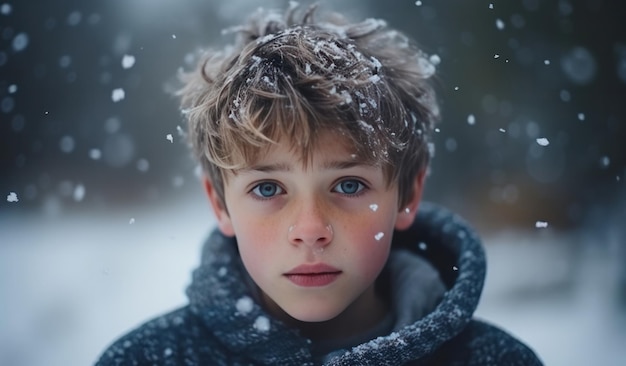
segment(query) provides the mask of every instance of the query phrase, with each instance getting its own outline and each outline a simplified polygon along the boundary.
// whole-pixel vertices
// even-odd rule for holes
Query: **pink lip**
[[[318,287],[327,285],[333,282],[338,278],[342,271],[334,267],[321,263],[317,264],[307,264],[298,266],[284,274],[290,281],[299,286],[308,287]]]
[[[296,267],[284,274],[286,275],[299,275],[327,273],[341,272],[339,269],[323,263],[319,263],[315,264],[304,264]]]

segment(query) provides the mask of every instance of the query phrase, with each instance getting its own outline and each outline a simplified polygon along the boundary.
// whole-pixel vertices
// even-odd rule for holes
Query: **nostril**
[[[300,245],[303,244],[319,247],[328,245],[332,241],[333,235],[333,229],[331,225],[309,225],[306,224],[302,225],[292,225],[288,227],[288,238],[291,243]]]

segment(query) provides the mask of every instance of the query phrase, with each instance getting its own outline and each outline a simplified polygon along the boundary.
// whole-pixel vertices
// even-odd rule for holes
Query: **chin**
[[[307,307],[295,309],[283,309],[288,315],[297,320],[303,322],[323,322],[331,320],[338,316],[345,309],[331,308],[329,307],[323,308],[308,306]]]

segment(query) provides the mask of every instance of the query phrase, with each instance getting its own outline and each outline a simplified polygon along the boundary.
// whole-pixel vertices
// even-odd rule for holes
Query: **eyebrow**
[[[239,170],[239,172],[248,172],[255,171],[267,173],[281,171],[291,171],[291,166],[285,163],[276,163],[274,164],[263,164],[253,165]]]
[[[369,167],[373,167],[377,164],[363,160],[332,160],[332,161],[323,162],[325,163],[320,167],[325,170],[338,170],[347,169],[360,166]],[[277,163],[273,164],[259,164],[237,170],[239,173],[254,172],[252,171],[265,173],[280,172],[288,172],[292,170],[292,167],[286,163]]]
[[[323,169],[332,170],[336,170],[347,169],[360,166],[372,167],[376,165],[371,162],[366,161],[362,160],[356,160],[343,161],[339,160],[335,161],[331,161],[325,162],[322,166]]]

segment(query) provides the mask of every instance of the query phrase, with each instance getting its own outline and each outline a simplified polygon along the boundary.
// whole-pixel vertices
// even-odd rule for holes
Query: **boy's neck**
[[[355,301],[339,315],[332,319],[321,322],[306,322],[300,321],[292,317],[285,312],[266,296],[262,296],[265,307],[268,312],[287,324],[299,329],[302,335],[314,341],[323,341],[344,339],[365,333],[377,326],[385,317],[388,314],[389,306],[385,300],[377,293],[373,286],[363,293],[360,298]]]

